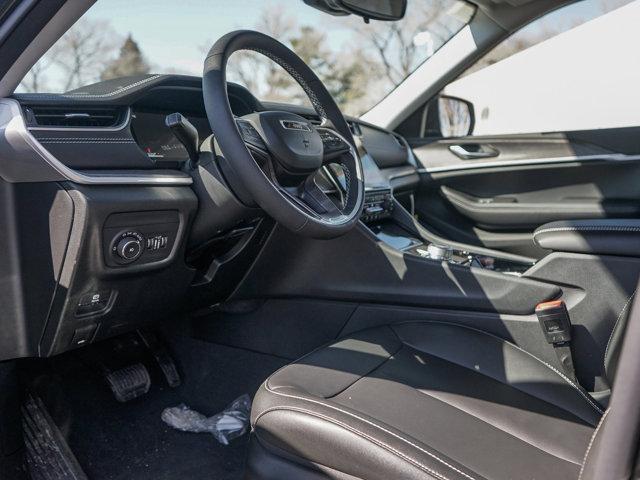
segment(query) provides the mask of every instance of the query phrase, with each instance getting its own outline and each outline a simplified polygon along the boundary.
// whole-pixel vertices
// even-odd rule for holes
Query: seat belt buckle
[[[559,344],[571,341],[571,324],[568,312],[564,301],[559,300],[540,303],[535,308],[535,312],[546,340],[551,344]]]

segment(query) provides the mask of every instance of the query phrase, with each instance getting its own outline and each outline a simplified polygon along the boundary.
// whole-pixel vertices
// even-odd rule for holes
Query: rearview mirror
[[[353,14],[363,17],[367,23],[370,19],[388,21],[394,21],[402,19],[405,14],[407,6],[407,0],[302,0],[307,4],[326,13],[339,16]]]
[[[407,4],[407,0],[337,0],[337,2],[342,8],[350,13],[364,17],[365,20],[370,19],[389,21],[394,21],[402,19],[405,15]]]

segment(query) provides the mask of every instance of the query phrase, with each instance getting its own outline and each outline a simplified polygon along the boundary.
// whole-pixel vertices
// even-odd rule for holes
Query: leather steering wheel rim
[[[241,30],[224,35],[213,45],[204,62],[203,83],[203,97],[208,120],[221,151],[243,185],[259,206],[279,223],[296,233],[316,238],[333,238],[348,232],[359,220],[364,199],[364,185],[362,168],[352,134],[339,108],[321,81],[307,65],[290,49],[268,35],[253,31]],[[346,196],[344,207],[333,215],[319,216],[303,208],[277,186],[256,161],[240,131],[228,100],[226,74],[227,63],[231,54],[243,50],[249,50],[264,55],[284,68],[304,90],[321,120],[321,127],[331,128],[349,148],[347,154],[342,155],[340,164],[344,170]],[[309,123],[314,135],[321,131]]]

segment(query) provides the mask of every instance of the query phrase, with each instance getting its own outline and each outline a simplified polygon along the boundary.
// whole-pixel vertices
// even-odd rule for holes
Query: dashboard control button
[[[137,238],[133,237],[125,237],[118,242],[116,249],[116,253],[123,259],[130,261],[132,261],[138,258],[142,252],[142,247],[141,243]]]
[[[78,347],[90,343],[93,338],[97,325],[88,325],[83,327],[76,329],[73,335],[71,343],[71,347]]]
[[[110,306],[112,295],[112,291],[106,290],[96,291],[83,295],[78,302],[75,313],[78,317],[102,313],[107,310]]]
[[[145,246],[145,238],[139,233],[135,231],[126,231],[114,238],[111,244],[112,245],[111,250],[113,256],[121,262],[129,263],[138,259],[143,253]]]

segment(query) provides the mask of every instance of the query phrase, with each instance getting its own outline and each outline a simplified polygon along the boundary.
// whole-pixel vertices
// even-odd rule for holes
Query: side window
[[[426,105],[423,111],[415,113],[414,126],[420,124],[419,136],[423,138],[515,134],[599,129],[640,125],[640,56],[633,54],[640,41],[640,1],[618,0],[587,0],[563,7],[542,17],[523,28],[494,48]]]

